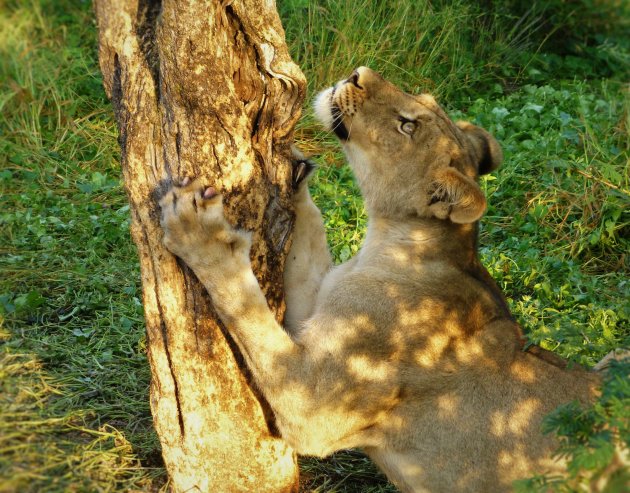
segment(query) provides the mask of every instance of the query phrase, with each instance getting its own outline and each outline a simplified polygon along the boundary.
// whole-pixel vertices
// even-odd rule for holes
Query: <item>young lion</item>
[[[477,223],[486,208],[485,198],[476,182],[477,176],[494,170],[503,159],[498,143],[485,131],[467,122],[453,123],[430,95],[409,96],[368,68],[360,67],[351,77],[320,93],[315,108],[320,120],[339,137],[363,194],[369,217],[367,237],[359,253],[346,263],[330,269],[321,217],[311,200],[304,179],[296,194],[297,225],[285,275],[288,333],[273,319],[249,264],[250,234],[233,229],[223,218],[221,196],[212,188],[189,180],[169,192],[161,202],[165,245],[190,266],[209,292],[219,315],[236,340],[259,386],[274,411],[283,437],[301,454],[324,456],[342,448],[362,447],[403,492],[508,492],[514,479],[563,467],[550,457],[556,443],[540,431],[541,417],[563,402],[592,399],[599,377],[580,369],[566,370],[562,361],[539,349],[523,351],[523,338],[498,287],[480,263],[477,252]],[[301,162],[295,173],[305,171]]]

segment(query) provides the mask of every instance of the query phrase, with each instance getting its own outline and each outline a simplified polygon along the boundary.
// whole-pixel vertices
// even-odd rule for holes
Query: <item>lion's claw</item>
[[[223,212],[222,196],[215,187],[205,185],[199,180],[185,178],[179,186],[173,186],[159,202],[161,210],[161,224],[164,231],[164,244],[173,253],[181,258],[193,268],[201,263],[205,265],[227,263],[238,251],[249,261],[250,233],[235,230],[225,219]]]
[[[211,199],[217,196],[218,194],[216,190],[212,187],[206,187],[202,194],[202,197],[207,200]]]

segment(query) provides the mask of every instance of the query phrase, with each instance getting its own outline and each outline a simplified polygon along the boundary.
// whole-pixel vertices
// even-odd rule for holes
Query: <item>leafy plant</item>
[[[624,455],[630,447],[630,357],[622,361],[612,361],[604,379],[601,396],[592,406],[586,406],[573,402],[562,406],[546,417],[543,425],[545,433],[554,433],[560,442],[558,456],[568,463],[568,473],[567,477],[541,476],[517,482],[515,491],[524,493],[529,492],[573,492],[577,491],[592,492],[620,493],[625,492],[630,481],[630,470],[626,467]]]

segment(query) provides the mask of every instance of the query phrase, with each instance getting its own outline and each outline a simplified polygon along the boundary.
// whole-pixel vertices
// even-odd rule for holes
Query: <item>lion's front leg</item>
[[[248,316],[248,312],[258,311],[261,301],[267,307],[257,283],[253,284],[249,278],[253,275],[250,264],[249,253],[251,242],[249,233],[232,228],[223,216],[222,199],[212,187],[205,187],[200,183],[187,179],[182,186],[171,189],[160,202],[165,246],[173,253],[185,261],[208,290],[219,315],[226,323],[237,317]]]
[[[371,425],[355,417],[349,420],[344,404],[326,383],[338,381],[336,374],[343,374],[345,362],[310,354],[306,347],[296,343],[276,321],[252,271],[249,258],[250,234],[233,229],[224,218],[221,197],[214,190],[199,183],[186,181],[182,187],[174,187],[161,201],[164,242],[168,249],[187,263],[209,292],[217,312],[237,343],[258,385],[276,414],[278,426],[286,440],[300,452],[322,456],[339,448],[361,445],[356,432]]]
[[[205,186],[200,182],[187,179],[180,187],[173,187],[160,202],[162,214],[161,223],[164,230],[164,244],[173,253],[185,261],[206,288],[221,319],[228,326],[246,326],[248,321],[258,323],[273,318],[265,299],[251,268],[249,253],[251,245],[251,233],[233,228],[226,220],[223,213],[222,197],[214,188]],[[286,337],[280,337],[284,346]],[[285,332],[274,331],[279,336]]]
[[[238,345],[259,386],[274,409],[286,409],[296,397],[287,392],[287,376],[301,376],[303,367],[301,351],[284,330],[277,323],[269,308],[251,267],[249,253],[251,242],[249,233],[234,229],[224,217],[222,198],[213,188],[205,186],[198,181],[185,180],[182,186],[172,188],[160,202],[162,214],[161,221],[164,232],[164,244],[173,253],[185,261],[206,288],[218,314]]]
[[[308,188],[308,179],[313,170],[315,165],[294,149],[293,171],[294,203],[296,218],[295,225],[292,236],[292,244],[286,260],[284,274],[284,284],[286,307],[284,326],[291,335],[297,335],[301,327],[302,322],[313,314],[318,292],[324,277],[332,266],[332,259],[328,249],[322,215],[310,196]]]

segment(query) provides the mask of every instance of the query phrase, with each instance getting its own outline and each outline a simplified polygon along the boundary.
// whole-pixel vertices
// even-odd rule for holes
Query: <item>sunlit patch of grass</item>
[[[11,374],[4,382],[3,395],[12,402],[0,411],[0,421],[11,430],[3,447],[2,486],[7,491],[103,491],[145,489],[161,483],[153,478],[164,475],[148,405],[149,372],[145,354],[142,309],[139,299],[139,270],[128,230],[128,208],[120,180],[115,126],[110,108],[105,99],[96,59],[96,41],[91,8],[88,3],[33,2],[9,2],[0,12],[0,238],[0,314],[2,318],[3,354],[12,372],[23,366],[26,373]]]
[[[158,491],[160,472],[143,468],[132,446],[121,431],[110,425],[104,425],[96,429],[86,425],[90,418],[88,411],[65,406],[62,401],[64,394],[63,388],[43,370],[43,366],[33,355],[1,352],[0,360],[0,492],[129,491]]]

